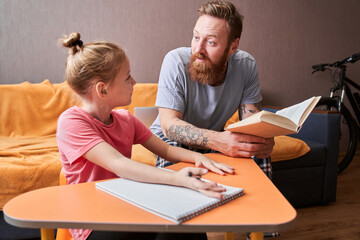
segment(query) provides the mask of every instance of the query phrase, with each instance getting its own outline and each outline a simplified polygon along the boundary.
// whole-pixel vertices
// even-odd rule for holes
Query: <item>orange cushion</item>
[[[45,136],[57,133],[56,132],[57,121],[60,114],[68,108],[75,105],[80,105],[80,99],[76,97],[66,82],[57,84],[53,84],[48,80],[46,80],[41,83],[32,84],[28,82],[17,84],[0,85],[0,136],[9,137],[22,136]]]
[[[151,107],[155,106],[155,104],[157,93],[157,88],[158,84],[156,83],[139,83],[134,86],[134,91],[132,96],[132,100],[131,104],[123,107],[119,107],[127,110],[133,114],[134,114],[134,107],[140,107],[138,106],[145,107]]]
[[[59,173],[61,169],[60,155],[58,149],[55,134],[42,137],[0,137],[0,210],[6,202],[18,195],[36,189],[51,186],[59,185]]]
[[[238,112],[235,112],[232,117],[228,120],[224,128],[224,129],[227,128],[228,125],[238,122],[239,120]]]
[[[148,150],[140,144],[135,144],[137,145],[133,145],[132,150],[132,155],[131,159],[139,162],[153,166],[157,165],[156,164],[156,158],[155,154]]]
[[[308,145],[303,141],[299,139],[294,138],[287,136],[279,136],[274,138],[275,144],[275,145],[271,154],[271,161],[273,162],[287,160],[294,159],[304,155],[308,152],[310,151],[310,149]]]

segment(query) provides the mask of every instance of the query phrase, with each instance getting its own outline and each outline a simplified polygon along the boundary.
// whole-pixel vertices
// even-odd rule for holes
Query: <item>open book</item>
[[[231,187],[222,185],[226,188],[226,192],[223,193],[223,199],[212,198],[194,190],[182,187],[167,185],[147,183],[140,182],[129,180],[123,178],[119,178],[96,183],[96,187],[123,200],[159,216],[179,224],[214,208],[245,194],[242,188]]]
[[[273,137],[281,135],[293,134],[298,132],[309,115],[314,108],[321,97],[320,96],[316,97],[313,97],[302,102],[289,107],[285,108],[274,113],[264,110],[253,115],[243,120],[229,125],[225,130],[247,134],[266,138]]]

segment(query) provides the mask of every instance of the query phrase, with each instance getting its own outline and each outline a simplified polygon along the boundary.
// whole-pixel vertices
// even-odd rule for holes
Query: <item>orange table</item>
[[[223,177],[213,173],[206,174],[204,178],[228,185],[244,188],[245,195],[230,202],[178,225],[123,201],[96,188],[93,182],[81,184],[51,187],[40,189],[23,194],[9,201],[4,207],[4,217],[7,222],[18,227],[41,228],[87,228],[99,230],[175,232],[265,232],[281,231],[289,228],[296,217],[296,211],[260,169],[251,159],[233,158],[218,154],[208,154],[208,156],[218,161],[226,163],[234,167],[236,174]],[[192,164],[180,163],[169,168],[177,170]]]

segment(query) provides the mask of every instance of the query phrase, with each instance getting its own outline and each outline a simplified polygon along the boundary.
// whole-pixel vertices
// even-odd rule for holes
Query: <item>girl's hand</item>
[[[179,185],[198,191],[203,194],[207,196],[222,199],[222,192],[225,192],[226,190],[224,187],[220,186],[215,182],[206,182],[201,180],[202,175],[207,173],[209,171],[206,169],[202,168],[186,167],[175,173],[178,181]]]
[[[230,166],[223,163],[220,163],[213,160],[204,155],[200,154],[195,158],[195,166],[198,167],[203,167],[207,169],[220,175],[225,175],[225,172],[231,174],[235,173],[234,172],[234,168]]]

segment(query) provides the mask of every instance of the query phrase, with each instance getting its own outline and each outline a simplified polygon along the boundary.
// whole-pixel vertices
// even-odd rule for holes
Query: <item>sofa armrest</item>
[[[311,113],[298,134],[293,134],[292,137],[294,137],[305,140],[310,140],[318,142],[325,144],[328,148],[336,150],[336,153],[338,153],[338,149],[340,132],[340,114],[333,112],[325,112],[327,111],[322,112],[313,112]]]
[[[326,158],[324,174],[323,202],[330,202],[336,200],[337,172],[338,157],[339,151],[340,125],[340,114],[333,112],[313,112],[306,121],[303,126],[299,133],[293,136],[305,140],[307,139],[322,143],[326,145]]]
[[[323,202],[335,201],[337,180],[337,166],[339,150],[340,124],[340,114],[336,112],[320,111],[313,111],[305,122],[302,128],[299,133],[290,135],[292,137],[300,139],[305,141],[309,140],[323,144],[326,146],[326,160],[324,168],[324,179],[323,198]],[[277,108],[263,108],[266,110],[274,112],[278,110]]]

